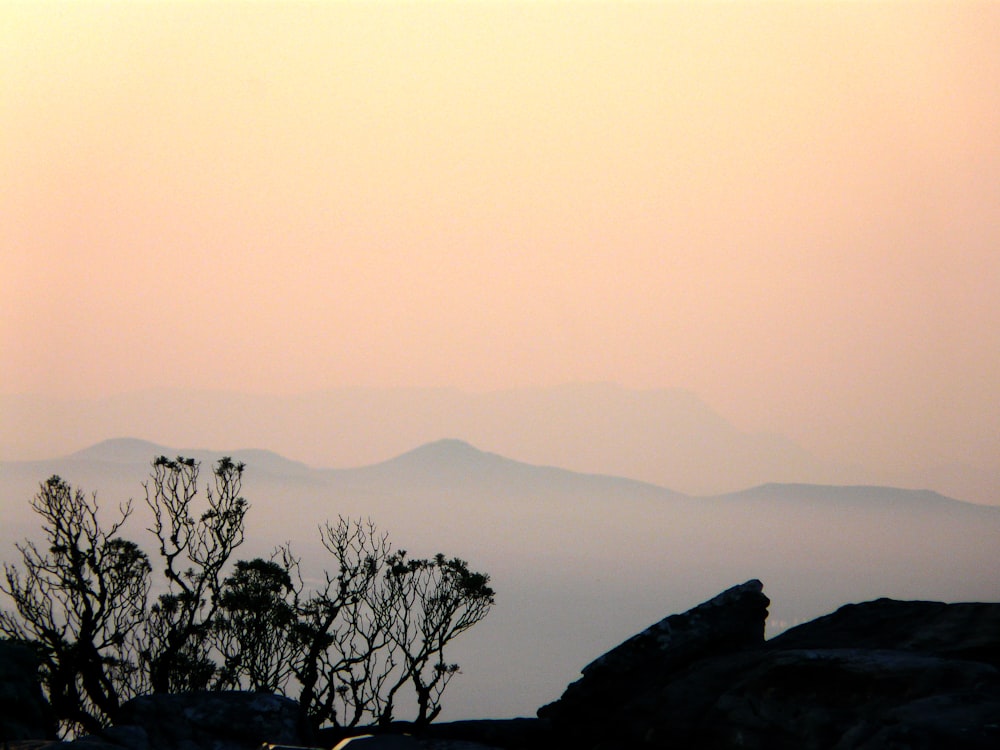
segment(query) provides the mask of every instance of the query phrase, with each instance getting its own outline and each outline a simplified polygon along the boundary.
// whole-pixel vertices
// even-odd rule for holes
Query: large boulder
[[[699,721],[688,723],[683,739],[700,747],[779,749],[835,748],[839,750],[889,748],[981,750],[1000,747],[1000,681],[997,669],[990,664],[928,656],[912,652],[866,649],[775,650],[729,673],[723,683],[707,670],[696,670],[686,677],[689,684],[714,687],[714,700],[705,702]],[[686,689],[680,681],[660,695],[666,702]],[[680,739],[676,723],[670,722],[672,732],[661,733],[660,738]]]
[[[123,705],[116,718],[114,731],[119,733],[132,731],[138,740],[137,727],[147,739],[143,750],[254,750],[264,743],[287,745],[303,745],[299,730],[299,706],[294,700],[275,695],[243,692],[199,692],[184,694],[161,694],[138,697]]]
[[[0,641],[0,743],[17,740],[36,739],[50,739],[56,737],[56,725],[47,702],[43,696],[38,677],[38,662],[33,652],[27,647],[7,641]]]
[[[333,750],[422,750],[423,746],[410,735],[402,734],[384,734],[378,735],[366,734],[346,738],[334,746]]]
[[[984,662],[1000,667],[1000,603],[947,603],[924,601],[901,601],[883,598],[874,601],[845,605],[833,613],[793,628],[767,642],[770,649],[867,648],[907,651],[949,658]]]
[[[763,619],[767,603],[757,581],[730,590],[683,615],[667,618],[592,663],[559,701],[540,710],[540,715],[550,718],[562,746],[595,750],[631,750],[635,748],[722,748],[874,750],[884,748],[984,750],[1000,746],[1000,604],[876,601],[848,606],[763,643]]]
[[[463,720],[451,722],[433,723],[419,730],[419,738],[435,750],[449,747],[448,742],[461,742],[479,747],[508,748],[515,750],[550,750],[553,742],[550,726],[546,720],[535,718],[516,718],[512,719]]]
[[[769,656],[729,687],[717,705],[717,724],[738,735],[746,747],[755,736],[759,746],[776,747],[775,737],[785,737],[788,746],[813,747],[1000,748],[1000,604],[882,600],[846,605],[832,613],[784,632],[767,643]],[[745,709],[753,704],[754,717]]]
[[[664,714],[657,695],[690,665],[705,659],[760,649],[764,642],[764,629],[769,601],[763,593],[761,581],[752,580],[728,590],[683,614],[669,616],[629,639],[584,668],[581,679],[570,685],[559,700],[538,710],[539,717],[550,720],[555,735],[564,736],[571,744],[592,747],[617,747],[648,739]]]

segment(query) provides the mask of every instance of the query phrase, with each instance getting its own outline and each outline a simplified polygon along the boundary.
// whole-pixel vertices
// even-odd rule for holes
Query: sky
[[[997,467],[1000,446],[1000,2],[469,2],[465,3],[1,2],[0,10],[0,393],[89,399],[150,388],[197,388],[283,395],[344,386],[449,386],[479,391],[601,380],[636,388],[690,388],[743,429],[783,433],[833,461],[954,460]]]

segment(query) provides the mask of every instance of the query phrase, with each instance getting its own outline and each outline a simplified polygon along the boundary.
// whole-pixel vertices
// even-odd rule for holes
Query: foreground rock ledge
[[[628,747],[662,743],[675,735],[664,723],[677,718],[661,704],[661,692],[695,663],[760,650],[764,643],[764,629],[769,601],[759,580],[752,580],[728,590],[683,614],[672,615],[651,626],[600,657],[582,670],[583,677],[570,685],[559,700],[538,710],[539,717],[550,721],[555,735],[568,739],[574,747]]]
[[[555,745],[596,750],[623,750],[627,748],[805,748],[842,750],[888,748],[994,749],[1000,747],[1000,604],[877,601],[849,605],[764,643],[763,634],[767,603],[759,581],[751,581],[727,591],[684,614],[671,616],[643,631],[584,668],[582,679],[570,685],[560,700],[539,710],[539,716],[550,720]]]
[[[29,648],[0,640],[0,742],[55,736],[56,722],[43,695],[37,676],[38,660]]]
[[[753,580],[730,589],[683,614],[672,615],[642,631],[583,668],[581,678],[570,685],[560,699],[538,710],[540,719],[459,722],[432,726],[406,742],[424,750],[472,750],[476,748],[606,750],[692,748],[751,748],[783,750],[877,750],[884,748],[923,750],[995,750],[1000,747],[1000,604],[879,600],[846,606],[765,642],[764,629],[769,602],[759,581]],[[9,750],[202,750],[252,750],[265,741],[286,746],[303,744],[295,729],[298,708],[294,702],[277,696],[228,693],[147,696],[124,706],[118,724],[99,736],[64,744],[19,738],[48,726],[37,682],[21,672],[34,664],[22,653],[12,652],[10,663],[24,668],[0,669],[0,692],[21,708],[5,717]]]

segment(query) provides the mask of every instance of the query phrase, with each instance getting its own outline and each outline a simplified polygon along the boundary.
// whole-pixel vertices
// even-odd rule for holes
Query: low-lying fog
[[[247,463],[243,493],[252,505],[240,558],[268,554],[276,544],[289,540],[302,559],[304,573],[318,576],[329,562],[319,542],[316,524],[342,516],[372,518],[397,546],[421,557],[440,551],[467,560],[474,569],[491,573],[498,603],[487,619],[457,641],[449,659],[460,663],[463,671],[446,693],[441,719],[523,716],[555,698],[589,661],[654,621],[692,606],[737,583],[760,577],[772,602],[769,634],[832,610],[841,604],[881,597],[956,601],[1000,599],[997,571],[1000,509],[950,500],[934,493],[873,487],[767,485],[717,497],[691,497],[645,483],[521,464],[456,441],[440,441],[379,465],[353,470],[315,470],[265,452],[236,454]],[[3,521],[0,539],[3,560],[15,560],[14,539],[39,533],[27,503],[41,481],[54,473],[98,496],[108,511],[130,496],[137,501],[128,536],[146,541],[142,484],[157,446],[119,440],[63,460],[0,464]],[[194,453],[203,460],[203,480],[214,454]]]

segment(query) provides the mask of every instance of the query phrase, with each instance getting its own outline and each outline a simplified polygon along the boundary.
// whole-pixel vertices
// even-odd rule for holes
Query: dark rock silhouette
[[[333,750],[422,750],[423,747],[418,740],[407,734],[389,734],[387,735],[363,735],[346,739],[336,745]]]
[[[690,718],[664,714],[658,696],[692,663],[761,648],[764,642],[764,629],[769,601],[763,593],[761,581],[753,580],[728,590],[683,614],[672,615],[637,634],[584,668],[582,678],[569,686],[559,700],[538,710],[539,717],[550,721],[555,734],[570,739],[575,746],[607,747],[640,744],[652,737],[676,734],[662,720],[674,721],[680,717],[686,724]],[[689,709],[697,707],[686,700]]]
[[[555,744],[606,750],[641,747],[758,748],[976,748],[1000,748],[1000,674],[997,657],[1000,644],[1000,604],[952,604],[882,600],[847,606],[765,643],[761,637],[767,605],[757,581],[730,590],[683,615],[670,617],[622,644],[584,669],[582,679],[571,685],[560,700],[538,711],[551,721]]]
[[[1000,748],[1000,603],[945,603],[881,599],[847,606],[765,642],[763,632],[769,602],[757,580],[732,588],[685,613],[665,618],[592,662],[558,700],[538,710],[541,718],[458,722],[427,727],[393,725],[386,734],[412,733],[405,743],[429,750],[572,748],[576,750],[664,749],[681,747],[870,750],[885,748],[981,750]],[[14,713],[28,727],[8,736],[10,750],[200,750],[250,750],[266,742],[286,747],[304,744],[297,732],[298,708],[293,701],[275,696],[244,693],[207,693],[140,697],[123,706],[117,724],[100,735],[68,743],[44,742],[50,729],[41,698],[31,653],[0,645],[0,706],[34,706]],[[339,740],[321,733],[314,743],[329,748]]]
[[[1000,605],[976,603],[946,603],[923,601],[900,601],[885,598],[865,603],[845,605],[833,613],[795,627],[768,641],[768,648],[792,649],[827,648],[851,648],[894,649],[953,659],[980,661],[1000,667]]]
[[[56,723],[43,696],[37,676],[37,659],[28,647],[0,640],[0,743],[16,740],[54,738],[56,734]]]
[[[291,745],[303,745],[298,729],[299,714],[297,702],[280,696],[239,692],[201,692],[201,693],[153,695],[136,698],[122,706],[115,726],[128,725],[141,728],[147,734],[150,750],[182,750],[199,747],[210,747],[214,750],[252,750],[264,742]]]
[[[199,692],[184,694],[161,694],[139,697],[123,705],[114,725],[97,735],[88,735],[69,742],[48,742],[26,741],[9,743],[11,750],[162,750],[256,750],[264,743],[298,746],[304,745],[298,731],[299,710],[295,702],[281,696],[240,692]]]

